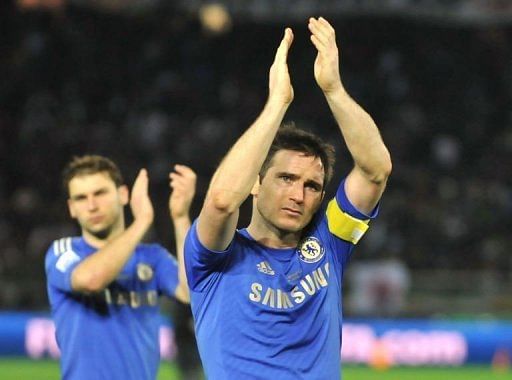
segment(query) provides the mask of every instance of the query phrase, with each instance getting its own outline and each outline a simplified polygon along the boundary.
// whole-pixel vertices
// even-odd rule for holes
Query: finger
[[[329,31],[319,22],[313,18],[311,18],[308,24],[308,27],[311,33],[317,37],[322,44],[327,44],[329,41]]]
[[[132,195],[134,194],[147,193],[148,189],[148,177],[147,170],[145,169],[141,169],[138,174],[134,182],[132,189]]]
[[[182,182],[176,181],[172,181],[170,184],[170,186],[173,191],[174,192],[179,191],[183,191],[184,187]]]
[[[191,192],[195,191],[195,182],[190,180],[190,179],[182,177],[174,179],[171,179],[169,183],[170,187],[174,190],[181,190],[189,192]]]
[[[193,188],[194,188],[193,182],[188,180],[187,178],[182,177],[178,177],[174,179],[171,179],[170,184],[171,188],[175,190],[180,189],[187,190]]]
[[[292,29],[288,27],[285,30],[285,36],[287,43],[287,47],[290,48],[292,43],[294,39],[294,35]]]
[[[169,177],[173,177],[182,176],[184,171],[183,168],[177,165],[175,165],[172,172],[171,170],[170,174],[169,172]]]
[[[176,173],[180,175],[181,176],[193,179],[196,178],[196,173],[189,167],[185,165],[176,164],[174,167],[174,173]],[[170,175],[173,173],[172,171]]]
[[[183,186],[179,186],[181,185],[178,183],[172,183],[171,186],[172,191],[173,189],[173,194],[178,193],[184,192],[183,191]]]
[[[147,170],[144,168],[140,170],[136,178],[134,183],[134,187],[139,184],[143,184],[148,182],[148,177]]]
[[[291,28],[286,28],[284,34],[283,38],[276,52],[274,62],[285,63],[286,63],[287,58],[288,56],[288,52],[291,46],[294,37]]]
[[[190,167],[186,166],[182,166],[180,169],[183,176],[190,179],[194,179],[198,176],[196,174]]]
[[[175,164],[173,169],[175,169],[173,170],[179,173],[186,171],[187,171],[188,168],[190,171],[190,167],[189,169],[186,165],[179,164]]]
[[[332,26],[325,18],[321,17],[319,17],[318,20],[319,23],[327,30],[332,33],[335,33],[335,29]]]
[[[177,189],[173,189],[173,190],[170,197],[170,201],[179,202],[180,204],[184,202],[188,203],[192,200],[193,196],[186,189],[180,188],[175,188]]]
[[[171,172],[169,175],[170,182],[171,181],[185,181],[190,177],[189,173]]]
[[[279,48],[284,47],[286,52],[287,52],[291,46],[291,45],[293,41],[294,37],[292,29],[287,27],[284,32],[283,38],[280,44]]]
[[[319,40],[315,35],[311,35],[310,38],[310,39],[315,47],[319,52],[325,48],[325,47]]]

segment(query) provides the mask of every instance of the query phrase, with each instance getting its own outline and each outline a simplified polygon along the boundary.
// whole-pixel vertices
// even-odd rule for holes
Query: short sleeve
[[[60,290],[68,292],[72,292],[71,276],[73,271],[82,259],[75,251],[73,248],[73,242],[72,238],[65,238],[54,241],[47,251],[45,259],[45,268],[48,284]]]
[[[218,270],[223,266],[233,248],[233,241],[225,251],[212,251],[205,247],[200,241],[197,232],[197,219],[196,219],[189,230],[185,242],[185,264],[189,289],[197,291],[201,291],[206,285],[209,275]]]

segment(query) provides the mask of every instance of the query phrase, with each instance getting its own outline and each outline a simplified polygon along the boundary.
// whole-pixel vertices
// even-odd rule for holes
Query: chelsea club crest
[[[137,264],[137,275],[140,281],[146,282],[152,279],[153,277],[153,269],[148,265],[144,263],[141,263]]]
[[[304,239],[300,244],[297,251],[301,260],[308,263],[314,263],[318,261],[323,257],[324,253],[324,248],[318,238],[311,236]]]

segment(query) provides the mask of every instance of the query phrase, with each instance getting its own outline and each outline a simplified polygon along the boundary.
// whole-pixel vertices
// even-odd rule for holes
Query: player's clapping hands
[[[336,37],[334,28],[322,17],[309,19],[308,27],[311,33],[311,40],[318,52],[314,65],[314,75],[317,83],[324,93],[328,93],[333,92],[342,88],[339,70],[339,54],[336,42]]]
[[[192,169],[184,165],[174,165],[174,171],[169,174],[170,186],[172,190],[169,200],[169,207],[172,219],[176,221],[176,220],[184,217],[188,217],[191,204],[195,194],[196,186],[196,174]]]
[[[133,185],[132,190],[130,201],[130,205],[132,212],[133,217],[135,221],[141,221],[149,226],[153,221],[154,216],[154,212],[152,204],[148,194],[148,185],[149,181],[147,171],[146,169],[141,169]]]
[[[274,100],[283,104],[290,104],[294,97],[294,93],[288,69],[287,60],[289,50],[293,41],[293,33],[290,28],[286,28],[283,38],[276,52],[274,60],[269,72],[269,100],[274,102]]]

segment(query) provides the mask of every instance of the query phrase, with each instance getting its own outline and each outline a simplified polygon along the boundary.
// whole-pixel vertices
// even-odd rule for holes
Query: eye
[[[290,182],[292,181],[292,177],[288,175],[284,174],[282,175],[279,176],[279,177],[282,181],[286,182]]]
[[[315,183],[306,183],[305,185],[306,189],[307,189],[314,192],[320,192],[321,190],[321,186],[319,184]]]
[[[97,191],[93,194],[96,196],[100,196],[104,195],[108,193],[108,190],[106,189],[101,189]]]

